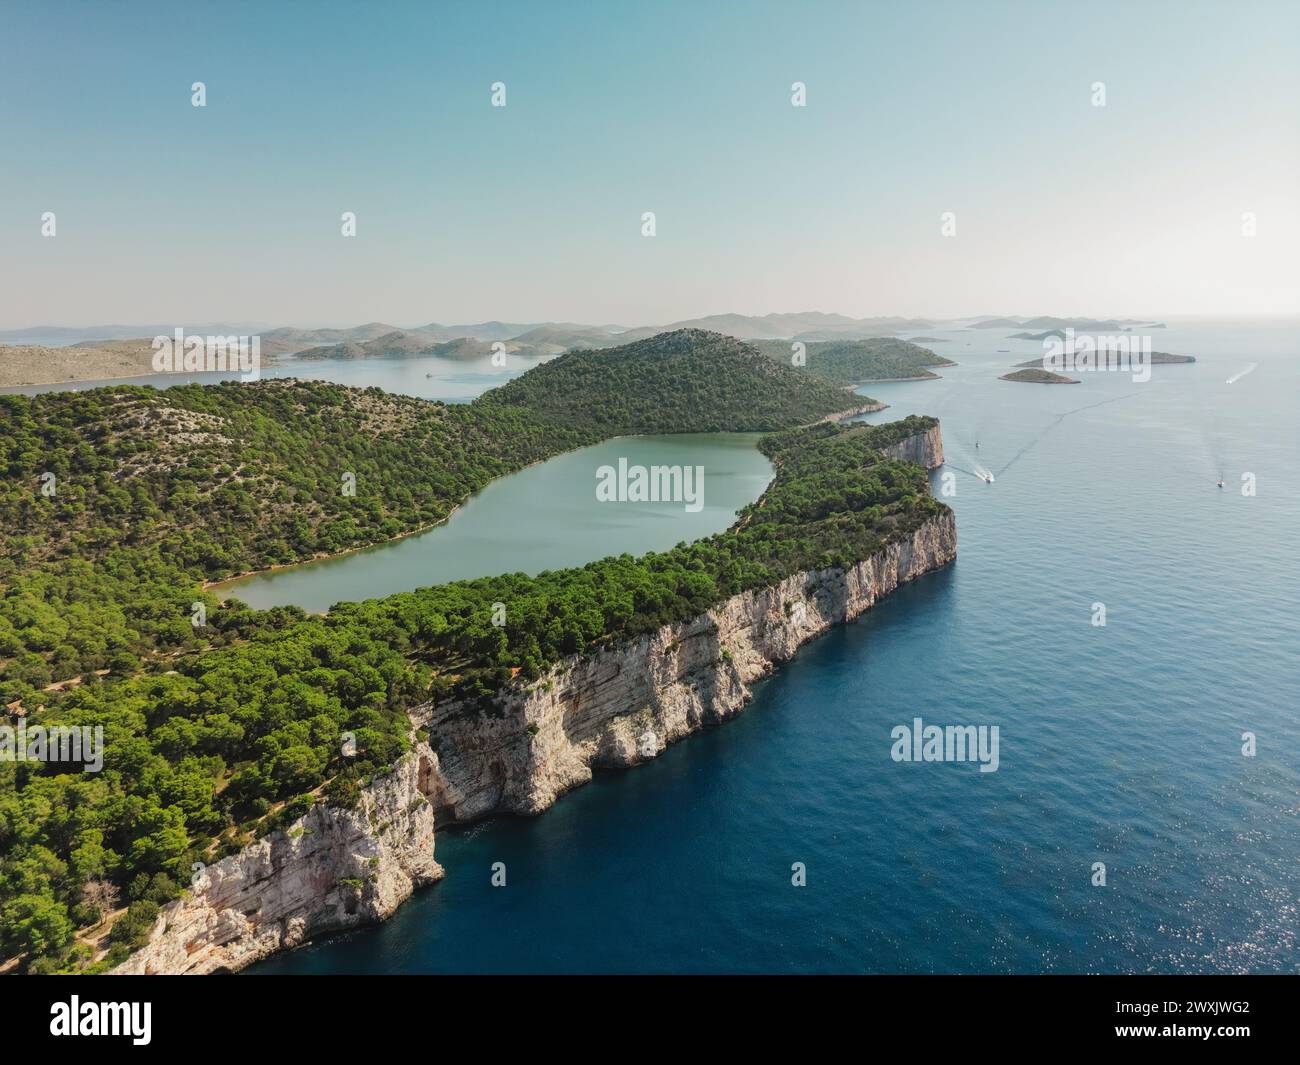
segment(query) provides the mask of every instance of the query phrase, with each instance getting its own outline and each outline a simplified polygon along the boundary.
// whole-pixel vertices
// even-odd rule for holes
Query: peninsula
[[[943,461],[937,422],[917,417],[878,427],[840,424],[865,398],[779,364],[737,339],[684,329],[613,349],[564,355],[467,404],[449,406],[320,383],[272,381],[0,397],[13,474],[0,488],[6,533],[0,563],[3,702],[30,727],[70,724],[104,729],[105,772],[92,776],[37,762],[0,762],[0,815],[12,829],[0,843],[0,944],[9,966],[30,972],[231,970],[318,933],[384,917],[417,885],[435,878],[434,821],[470,819],[497,810],[536,813],[599,767],[632,764],[742,707],[752,682],[810,638],[955,555],[953,513],[930,496],[924,469]],[[767,491],[728,531],[663,553],[605,558],[577,569],[465,581],[337,607],[324,617],[285,607],[259,612],[201,591],[202,581],[388,538],[439,519],[488,480],[570,449],[620,434],[741,430],[767,432],[760,445],[778,471]],[[59,489],[41,494],[47,469]]]

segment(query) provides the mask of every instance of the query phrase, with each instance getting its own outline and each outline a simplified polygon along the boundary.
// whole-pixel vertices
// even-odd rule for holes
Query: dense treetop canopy
[[[595,430],[605,436],[660,432],[765,431],[808,423],[872,402],[767,359],[751,345],[724,335],[696,329],[684,329],[658,335],[617,348],[569,352],[478,398],[475,407],[517,407]]]

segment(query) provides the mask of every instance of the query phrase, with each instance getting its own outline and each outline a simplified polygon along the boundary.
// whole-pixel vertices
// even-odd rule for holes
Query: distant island
[[[1066,334],[1063,329],[1054,328],[1038,333],[1022,332],[1009,335],[1008,339],[1017,339],[1035,341],[1041,341],[1051,338],[1064,338]],[[1125,333],[1133,333],[1133,327],[1128,325],[1117,327],[1115,323],[1095,323],[1089,328],[1092,332],[1116,334],[1120,332]],[[1143,326],[1143,328],[1164,328],[1163,325]]]
[[[495,320],[457,325],[434,322],[405,328],[378,321],[342,328],[268,327],[233,323],[179,324],[187,334],[209,336],[258,335],[264,364],[293,360],[436,359],[464,362],[480,361],[499,353],[539,362],[572,350],[606,350],[682,329],[707,330],[754,343],[770,356],[788,364],[793,342],[806,344],[809,373],[848,386],[870,381],[934,379],[933,369],[949,363],[919,345],[949,342],[948,338],[926,335],[903,339],[896,334],[934,328],[1019,329],[1012,339],[1043,341],[1061,335],[1066,327],[1097,332],[1130,332],[1141,321],[1051,317],[936,320],[887,316],[864,318],[822,312],[796,312],[761,315],[717,314],[656,327],[564,322],[522,323]],[[153,337],[172,334],[177,325],[42,326],[0,331],[0,389],[79,381],[99,381],[150,375]],[[1149,323],[1146,328],[1164,328],[1164,323]]]
[[[1063,338],[1065,334],[1060,330],[1049,330],[1039,333],[1022,332],[1009,335],[1008,339],[1016,339],[1034,341],[1041,341],[1051,338]]]
[[[1137,326],[1145,326],[1149,328],[1164,328],[1163,324],[1147,324],[1143,320],[1123,319],[1066,318],[1050,316],[1040,316],[1021,320],[1007,317],[996,317],[974,322],[967,328],[982,329],[1007,328],[1018,328],[1026,332],[1011,335],[1015,339],[1042,339],[1049,335],[1059,335],[1065,328],[1072,328],[1077,331],[1104,332],[1127,331]]]
[[[979,329],[1006,328],[1011,328],[1020,327],[1023,323],[1017,320],[1008,318],[996,318],[974,323],[968,328]]]
[[[80,381],[106,380],[147,375],[154,372],[151,361],[153,354],[151,339],[109,340],[65,346],[23,345],[0,345],[0,387],[18,387]]]
[[[1052,384],[1076,384],[1080,382],[1076,379],[1042,369],[1020,369],[1001,376],[1000,380],[1029,383]]]
[[[890,337],[878,337],[861,340],[843,340],[805,343],[803,352],[805,365],[793,367],[813,376],[847,387],[870,382],[937,379],[930,367],[955,366],[954,362],[912,342]],[[791,366],[794,353],[791,341],[753,341],[753,346],[776,362]]]
[[[1105,331],[1119,331],[1125,323],[1120,321],[1085,318],[1064,318],[1049,316],[1042,316],[1019,323],[1024,329],[1049,330],[1071,328],[1078,330]]]
[[[446,340],[431,339],[428,335],[395,330],[373,339],[364,341],[352,341],[309,348],[293,353],[294,359],[424,358],[429,357],[466,361],[474,361],[488,358],[498,351],[528,357],[539,357],[558,353],[564,349],[558,346],[551,350],[515,341],[492,341],[469,337],[462,337]]]
[[[1192,356],[1174,354],[1163,352],[1152,352],[1144,357],[1150,365],[1195,363],[1196,359]],[[1016,364],[1017,366],[1034,368],[1046,366],[1049,356],[1044,356]],[[1073,361],[1068,353],[1061,357],[1063,361],[1069,364]],[[1070,364],[1062,368],[1071,368]],[[1104,351],[1100,353],[1105,358]]]

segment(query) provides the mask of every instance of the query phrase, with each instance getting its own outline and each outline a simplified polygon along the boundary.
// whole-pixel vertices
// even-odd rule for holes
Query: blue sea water
[[[1154,333],[1157,349],[1196,355],[1196,365],[1158,366],[1144,385],[1118,374],[1081,374],[1078,386],[999,382],[997,375],[1043,349],[976,331],[947,331],[934,349],[960,362],[937,381],[872,385],[867,391],[892,405],[874,421],[916,412],[941,416],[959,530],[959,561],[906,587],[860,619],[803,648],[796,660],[758,687],[750,708],[731,723],[689,738],[635,771],[602,774],[536,819],[502,819],[439,834],[436,851],[447,878],[418,893],[385,924],[310,945],[255,966],[252,973],[599,972],[1298,972],[1300,964],[1300,610],[1296,534],[1300,524],[1300,333],[1293,324],[1177,323]],[[927,723],[999,726],[1000,769],[981,774],[973,764],[892,762],[890,730],[919,716]],[[507,886],[490,885],[494,862],[506,863]],[[794,862],[805,863],[807,886],[791,885]],[[1242,474],[1254,474],[1258,494],[1242,495]],[[1244,732],[1256,735],[1256,756],[1242,754]],[[1106,864],[1106,886],[1091,883],[1096,862]],[[1093,626],[1094,603],[1105,604],[1106,626]]]

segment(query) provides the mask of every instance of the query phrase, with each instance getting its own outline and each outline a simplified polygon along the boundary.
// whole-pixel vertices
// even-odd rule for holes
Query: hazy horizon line
[[[774,317],[821,314],[838,316],[856,321],[900,319],[935,323],[977,321],[1001,318],[1028,319],[1051,317],[1067,320],[1161,322],[1180,321],[1205,321],[1300,320],[1299,308],[1295,311],[1250,311],[1160,314],[1133,314],[997,313],[942,315],[882,313],[854,315],[838,311],[805,310],[760,312],[718,311],[682,317],[662,322],[645,321],[632,324],[562,317],[542,318],[509,315],[474,319],[449,317],[427,318],[416,324],[400,324],[400,320],[381,318],[315,320],[306,325],[302,322],[238,320],[233,318],[173,319],[146,321],[94,321],[84,324],[66,321],[48,321],[31,325],[0,325],[0,332],[33,336],[47,330],[79,330],[140,328],[162,326],[228,326],[250,329],[346,330],[372,324],[391,325],[398,330],[416,330],[435,325],[447,327],[495,323],[534,326],[562,324],[604,329],[635,330],[660,326],[664,328],[711,318],[730,317],[760,319]]]

